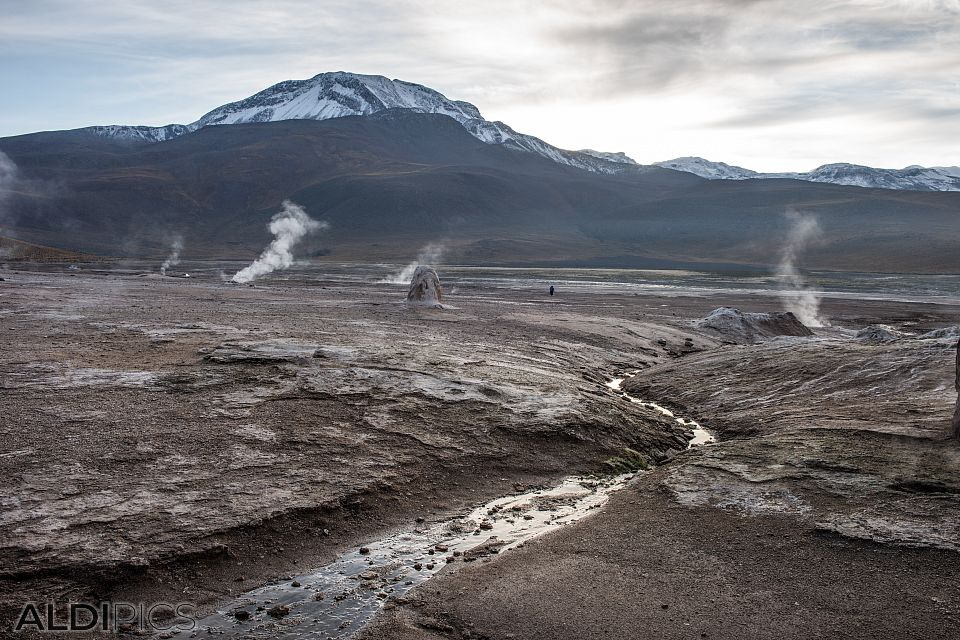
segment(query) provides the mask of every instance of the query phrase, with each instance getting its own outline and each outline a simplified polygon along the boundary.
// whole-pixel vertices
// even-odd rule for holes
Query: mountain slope
[[[558,163],[600,173],[622,173],[637,164],[622,154],[568,151],[557,148],[533,136],[518,133],[504,123],[487,121],[475,106],[467,102],[450,100],[440,93],[422,85],[384,77],[331,71],[306,80],[293,80],[281,82],[245,99],[216,108],[189,125],[168,125],[164,127],[123,126],[93,127],[88,130],[97,135],[131,141],[162,142],[209,126],[272,122],[287,120],[323,120],[352,116],[366,116],[393,109],[399,109],[449,116],[461,124],[472,135],[483,142],[543,156]]]
[[[187,239],[184,256],[250,259],[269,241],[266,223],[285,198],[303,205],[313,217],[331,222],[330,231],[307,239],[299,254],[348,261],[408,261],[428,241],[446,242],[448,261],[475,264],[552,264],[633,267],[727,268],[775,264],[791,225],[783,212],[790,207],[818,216],[824,240],[804,255],[807,268],[960,273],[960,194],[866,189],[791,180],[710,180],[658,167],[637,167],[618,175],[587,172],[532,154],[481,142],[451,117],[392,108],[367,116],[210,126],[159,144],[105,138],[86,132],[52,132],[0,139],[0,149],[16,162],[24,182],[7,196],[8,228],[2,232],[30,242],[101,255],[164,256],[173,235]]]
[[[937,167],[929,168],[913,166],[902,169],[881,169],[846,163],[836,163],[821,166],[809,172],[761,173],[719,162],[714,162],[697,157],[685,157],[656,163],[656,166],[686,172],[711,180],[788,179],[872,188],[924,191],[960,191],[960,170],[956,167]]]
[[[354,74],[340,71],[319,74],[310,79],[284,81],[242,100],[218,107],[191,124],[173,124],[160,127],[114,125],[90,127],[82,130],[102,137],[134,143],[152,143],[165,142],[213,126],[275,122],[289,120],[324,120],[352,116],[367,116],[396,109],[449,116],[481,142],[544,157],[558,163],[597,173],[613,174],[630,173],[640,165],[624,154],[585,149],[578,151],[560,149],[534,136],[517,132],[503,122],[485,120],[476,106],[464,101],[451,100],[439,92],[422,85],[375,75]],[[908,167],[901,170],[881,169],[849,164],[825,165],[811,172],[765,174],[697,157],[685,157],[657,163],[656,166],[689,173],[711,180],[732,180],[782,178],[875,188],[929,191],[960,191],[960,171],[955,167]]]

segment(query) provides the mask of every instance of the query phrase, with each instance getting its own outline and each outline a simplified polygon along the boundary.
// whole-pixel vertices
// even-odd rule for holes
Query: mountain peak
[[[204,127],[246,123],[258,123],[297,119],[320,120],[350,116],[368,116],[389,110],[402,109],[414,112],[445,115],[460,123],[471,135],[488,144],[501,145],[514,150],[539,155],[558,163],[600,173],[622,173],[638,166],[623,153],[579,152],[560,149],[533,136],[519,133],[503,123],[485,120],[476,106],[466,101],[451,100],[439,92],[424,85],[378,75],[359,74],[343,71],[321,73],[305,80],[289,80],[278,83],[247,98],[221,106],[207,113],[194,123],[156,128],[133,126],[90,127],[96,135],[137,141],[162,142],[197,130]]]

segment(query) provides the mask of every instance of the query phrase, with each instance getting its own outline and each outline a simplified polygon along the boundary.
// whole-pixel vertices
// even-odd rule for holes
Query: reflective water
[[[397,599],[450,563],[482,562],[493,555],[506,552],[537,536],[576,521],[604,504],[612,493],[623,487],[633,474],[605,478],[569,477],[553,488],[502,497],[478,507],[468,514],[437,524],[424,524],[370,543],[347,553],[322,568],[253,590],[199,621],[191,637],[217,636],[235,638],[320,639],[351,637],[390,599]]]
[[[638,399],[622,390],[622,385],[626,378],[633,377],[637,373],[626,373],[624,378],[614,378],[605,385],[625,399],[631,402],[656,411],[668,417],[674,418],[676,422],[691,429],[693,433],[693,438],[689,440],[687,448],[716,442],[715,436],[695,421],[689,418],[679,417],[670,410],[652,401]]]

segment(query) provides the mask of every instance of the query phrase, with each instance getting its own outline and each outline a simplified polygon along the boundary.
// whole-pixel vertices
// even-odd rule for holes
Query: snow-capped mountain
[[[691,173],[710,180],[740,180],[757,177],[757,172],[720,162],[714,162],[698,157],[682,157],[671,160],[655,163],[655,166]]]
[[[912,166],[901,169],[881,169],[852,164],[837,163],[825,165],[806,173],[771,175],[770,177],[784,177],[819,182],[875,188],[916,190],[921,191],[960,191],[960,176],[951,175],[942,169]]]
[[[654,163],[658,166],[691,173],[710,180],[791,179],[860,187],[922,191],[960,191],[960,167],[930,167],[912,166],[901,169],[881,169],[846,163],[827,164],[808,172],[760,173],[719,162],[712,162],[696,156]]]
[[[559,163],[601,173],[621,173],[639,165],[622,153],[584,152],[563,150],[532,136],[517,132],[502,122],[485,120],[476,106],[464,101],[451,100],[440,93],[422,85],[384,77],[343,72],[321,73],[307,80],[292,80],[279,83],[243,100],[218,107],[191,124],[160,127],[124,126],[90,127],[89,131],[102,136],[140,141],[162,142],[208,126],[300,119],[322,120],[347,116],[366,116],[390,109],[408,109],[416,112],[443,114],[456,120],[473,136],[488,144],[497,144],[520,151],[538,154]]]
[[[191,124],[173,124],[161,127],[115,125],[90,127],[85,130],[100,136],[139,142],[163,142],[209,126],[301,119],[322,120],[347,116],[366,116],[392,109],[399,109],[446,115],[456,120],[472,135],[485,143],[539,155],[558,163],[599,173],[616,174],[640,170],[644,167],[622,152],[615,153],[584,149],[577,151],[560,149],[534,136],[517,132],[503,122],[485,120],[476,106],[467,102],[449,99],[437,91],[422,85],[384,77],[343,72],[321,73],[309,79],[284,81],[245,99],[218,107]],[[864,187],[929,191],[960,191],[960,167],[908,167],[904,169],[879,169],[846,163],[828,164],[806,173],[761,173],[740,167],[696,157],[683,157],[654,164],[660,167],[689,173],[711,180],[736,180],[782,178]]]

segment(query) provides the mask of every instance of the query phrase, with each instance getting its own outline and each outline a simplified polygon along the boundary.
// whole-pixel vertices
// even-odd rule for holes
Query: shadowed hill
[[[104,258],[34,244],[0,236],[0,262],[98,262]]]
[[[290,198],[333,226],[329,232],[306,242],[303,255],[326,255],[335,260],[407,260],[425,240],[447,240],[449,260],[482,263],[646,266],[763,265],[774,263],[788,224],[782,213],[790,206],[818,215],[824,241],[808,252],[807,267],[864,270],[960,272],[960,194],[879,190],[784,180],[708,181],[689,174],[660,168],[634,167],[619,176],[602,175],[560,165],[539,156],[482,143],[444,115],[389,111],[373,116],[208,127],[167,142],[152,144],[111,140],[80,131],[43,133],[0,139],[0,149],[17,163],[24,183],[7,197],[8,223],[18,238],[77,251],[116,255],[157,255],[165,253],[172,234],[185,236],[187,257],[252,257],[268,239],[265,224],[283,199]]]

